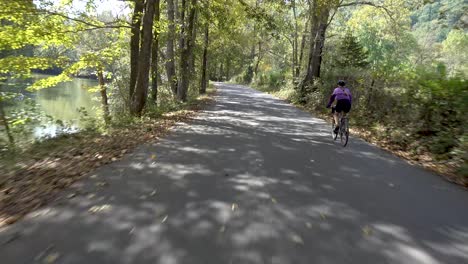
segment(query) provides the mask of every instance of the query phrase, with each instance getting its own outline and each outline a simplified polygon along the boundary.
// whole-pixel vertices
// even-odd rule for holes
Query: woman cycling
[[[335,133],[338,133],[339,129],[339,116],[341,112],[347,113],[350,111],[352,103],[352,97],[351,93],[349,89],[345,87],[346,83],[342,80],[338,81],[338,87],[334,89],[334,90],[327,105],[328,109],[336,99],[337,102],[335,108],[334,114],[334,118],[336,126],[334,130]]]

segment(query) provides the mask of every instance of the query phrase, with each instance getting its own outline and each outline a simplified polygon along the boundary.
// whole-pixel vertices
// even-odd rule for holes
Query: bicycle
[[[334,130],[336,126],[334,118],[332,118],[332,129],[331,131],[333,140],[337,140],[338,135],[340,135],[340,141],[342,146],[346,148],[349,138],[349,119],[347,114],[345,113],[341,113],[340,116],[339,120],[340,124],[338,133],[335,133]],[[332,114],[334,114],[336,110],[335,107],[332,107]]]

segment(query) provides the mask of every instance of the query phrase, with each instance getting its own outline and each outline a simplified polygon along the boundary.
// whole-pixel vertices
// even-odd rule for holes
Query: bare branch
[[[55,12],[53,11],[43,10],[38,11],[40,12],[51,15],[59,16],[70,20],[73,21],[81,23],[95,28],[131,28],[131,26],[125,25],[115,25],[115,22],[107,23],[103,23],[103,25],[100,25],[86,21],[81,19],[70,17],[61,13]]]
[[[115,25],[120,21],[115,21],[108,23],[104,23],[101,25],[87,21],[86,21],[82,19],[71,17],[61,13],[49,10],[41,9],[31,9],[27,8],[25,9],[21,9],[16,12],[13,13],[9,12],[6,14],[17,14],[26,15],[24,14],[31,15],[44,14],[52,16],[57,16],[73,21],[98,29],[103,28],[131,28],[131,26],[129,25]],[[1,12],[0,10],[0,14],[4,14],[7,12]]]
[[[345,2],[342,0],[338,6],[337,9],[343,7],[355,6],[360,5],[367,5],[372,6],[376,8],[380,8],[384,10],[391,19],[395,22],[392,12],[389,9],[382,5],[378,5],[372,2],[368,1],[358,1],[346,3],[342,3]]]

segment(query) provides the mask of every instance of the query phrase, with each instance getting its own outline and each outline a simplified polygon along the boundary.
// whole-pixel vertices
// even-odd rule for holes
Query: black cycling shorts
[[[338,100],[335,109],[335,111],[339,113],[342,112],[348,113],[351,109],[351,102],[349,100],[343,99],[342,100]]]

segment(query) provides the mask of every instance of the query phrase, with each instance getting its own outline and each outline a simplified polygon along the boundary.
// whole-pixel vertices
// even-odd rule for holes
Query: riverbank
[[[207,94],[180,105],[178,109],[164,113],[156,118],[145,117],[137,122],[131,124],[111,127],[103,134],[89,131],[65,135],[36,144],[14,155],[2,158],[0,162],[0,209],[0,227],[15,222],[28,213],[50,202],[62,190],[68,187],[78,180],[87,176],[89,172],[101,166],[118,160],[141,144],[155,141],[167,134],[176,123],[190,121],[196,114],[200,110],[212,101],[216,90],[210,89]],[[107,184],[102,182],[103,187]]]

